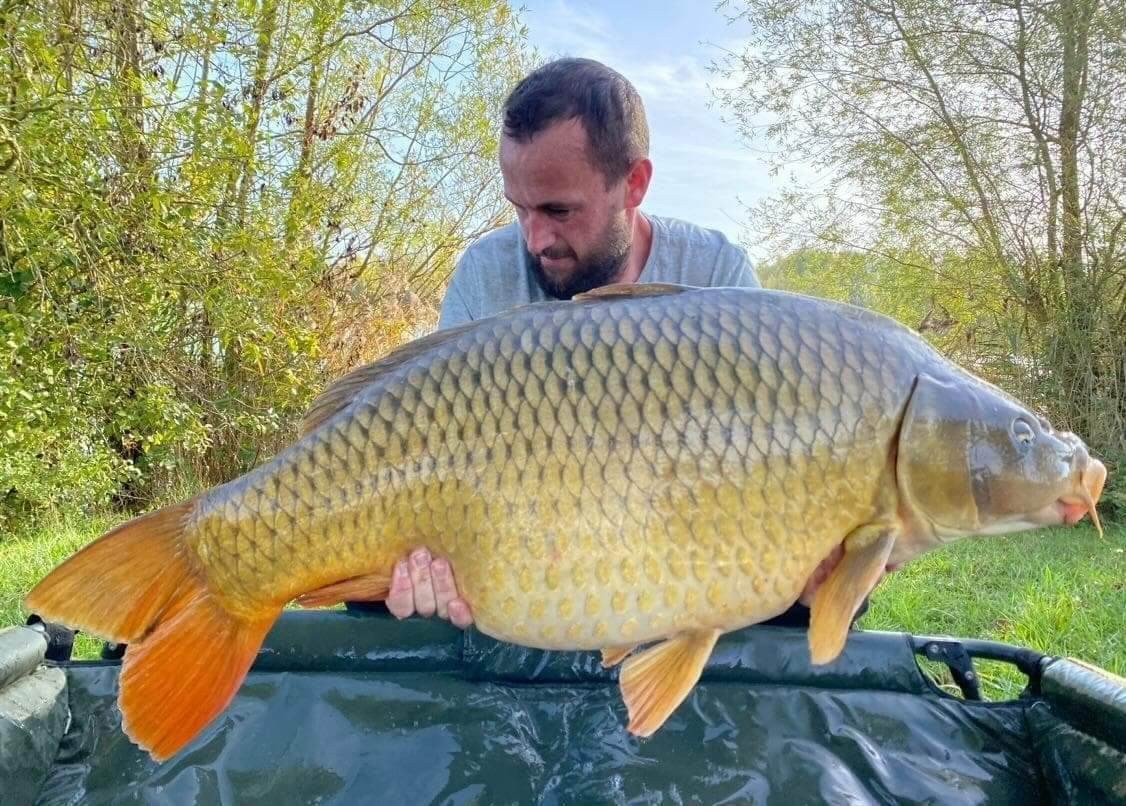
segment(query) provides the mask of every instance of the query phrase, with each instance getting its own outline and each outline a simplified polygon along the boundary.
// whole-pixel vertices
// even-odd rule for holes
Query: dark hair
[[[648,156],[649,134],[643,103],[635,88],[624,76],[597,61],[579,58],[565,58],[548,63],[534,70],[513,89],[504,105],[504,135],[524,143],[554,123],[575,118],[580,118],[587,135],[589,157],[611,185],[626,176],[634,162]]]

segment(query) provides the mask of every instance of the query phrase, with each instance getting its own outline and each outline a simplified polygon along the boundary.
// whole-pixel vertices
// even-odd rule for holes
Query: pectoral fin
[[[610,668],[622,662],[636,647],[636,645],[628,645],[630,646],[609,647],[602,650],[602,660],[601,664],[603,668]]]
[[[867,525],[851,533],[844,542],[845,555],[814,594],[809,632],[809,643],[812,662],[818,665],[828,663],[838,656],[845,644],[849,627],[858,608],[880,579],[896,538],[895,532],[886,525]]]
[[[680,634],[628,660],[621,666],[620,685],[630,719],[628,730],[635,735],[650,736],[660,727],[687,696],[698,680],[720,634],[719,629]]]

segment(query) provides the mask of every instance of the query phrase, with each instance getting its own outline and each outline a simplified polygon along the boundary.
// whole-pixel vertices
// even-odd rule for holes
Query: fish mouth
[[[1063,524],[1074,525],[1089,513],[1100,537],[1104,535],[1096,506],[1106,481],[1107,471],[1102,462],[1092,458],[1080,474],[1079,481],[1074,491],[1059,498],[1054,506]]]

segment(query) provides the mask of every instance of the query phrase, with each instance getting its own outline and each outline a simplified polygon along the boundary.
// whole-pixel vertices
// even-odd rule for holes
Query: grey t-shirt
[[[549,299],[529,269],[519,225],[515,223],[487,234],[467,249],[456,267],[442,305],[438,328],[443,329],[464,322],[488,317],[520,305]],[[639,278],[639,282],[662,282],[705,287],[759,287],[760,283],[744,250],[730,241],[720,231],[703,228],[678,219],[645,214],[652,226],[652,242],[649,256]]]

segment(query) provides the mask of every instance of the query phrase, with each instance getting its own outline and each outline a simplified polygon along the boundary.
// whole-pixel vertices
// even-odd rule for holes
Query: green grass
[[[1053,655],[1074,656],[1126,677],[1126,526],[1110,526],[1103,541],[1087,524],[1073,529],[1049,529],[1002,537],[967,539],[926,555],[886,578],[871,598],[871,607],[859,624],[865,629],[984,638],[1025,646]],[[79,523],[64,523],[0,540],[0,627],[24,623],[26,615],[20,606],[23,595],[57,563],[122,519],[104,516]],[[1024,682],[1007,664],[985,663],[979,667],[984,689],[990,698],[1016,696]],[[97,657],[101,643],[81,635],[75,648],[78,657]]]
[[[1027,647],[1052,655],[1078,657],[1124,677],[1126,671],[1126,526],[1109,526],[1103,541],[1087,523],[1075,528],[1046,529],[1006,536],[966,539],[925,555],[887,578],[871,597],[871,607],[859,623],[866,629],[990,639]],[[1022,675],[1006,663],[981,663],[979,670],[985,695],[991,699],[1017,696],[1024,684]]]
[[[12,625],[26,623],[27,612],[22,608],[22,597],[57,564],[122,520],[122,516],[103,516],[80,521],[61,521],[49,526],[0,539],[0,629]],[[80,634],[75,642],[75,656],[82,658],[97,658],[103,642]]]

